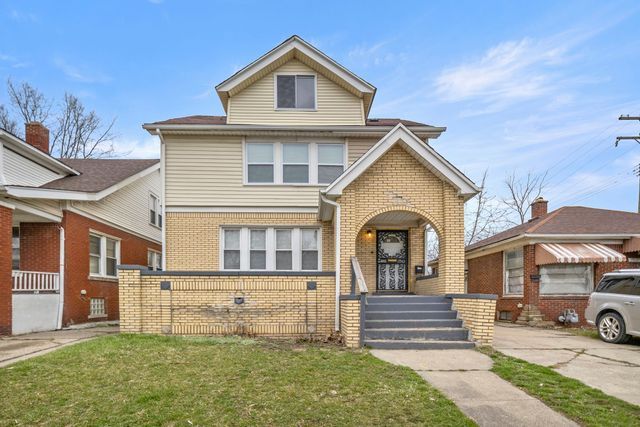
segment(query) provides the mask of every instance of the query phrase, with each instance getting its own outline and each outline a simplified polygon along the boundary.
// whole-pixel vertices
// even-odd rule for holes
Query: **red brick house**
[[[585,324],[584,313],[589,295],[604,273],[623,268],[637,268],[640,264],[640,214],[628,212],[573,206],[562,207],[547,213],[547,202],[540,197],[532,205],[532,218],[527,222],[470,245],[466,249],[467,279],[467,292],[499,295],[496,311],[497,319],[532,324],[543,322],[556,322],[565,309],[574,309],[579,316],[580,324]]]
[[[158,160],[102,159],[56,159],[49,154],[49,132],[41,123],[28,123],[25,141],[0,129],[0,334],[15,334],[41,330],[50,330],[81,323],[119,319],[117,264],[143,264],[155,269],[161,266],[161,230],[160,173]]]

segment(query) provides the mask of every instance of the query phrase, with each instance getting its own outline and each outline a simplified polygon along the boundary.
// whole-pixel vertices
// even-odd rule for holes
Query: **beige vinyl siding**
[[[374,145],[379,141],[379,139],[373,138],[347,138],[348,150],[348,164],[350,165],[353,163],[370,149]]]
[[[196,206],[287,207],[317,207],[319,186],[255,185],[243,185],[242,137],[171,137],[165,136],[166,170],[166,207],[179,206],[185,207]]]
[[[291,60],[272,73],[261,79],[229,99],[227,120],[229,124],[303,125],[364,125],[363,103],[361,99],[345,90],[329,79],[296,60]],[[317,74],[317,111],[276,110],[274,102],[274,76],[280,72],[310,74]]]
[[[21,198],[19,199],[15,199],[15,201],[33,208],[43,211],[43,212],[62,217],[63,213],[61,207],[61,203],[59,200],[45,199],[27,199]],[[13,199],[5,199],[8,203],[12,203]],[[18,207],[18,212],[20,209]]]
[[[160,171],[155,171],[118,190],[98,202],[73,202],[73,207],[117,226],[144,236],[155,241],[161,241],[161,230],[149,223],[149,194],[152,193],[161,197],[161,186]]]
[[[3,153],[3,174],[7,185],[16,185],[37,187],[49,182],[63,177],[63,175],[58,174],[5,147]]]

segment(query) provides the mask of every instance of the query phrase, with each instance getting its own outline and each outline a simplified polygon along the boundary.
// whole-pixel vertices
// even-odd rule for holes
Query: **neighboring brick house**
[[[27,123],[24,140],[0,129],[0,334],[6,334],[55,329],[81,323],[119,319],[117,265],[121,263],[136,263],[160,267],[161,257],[160,160],[94,159],[56,159],[49,154],[49,131],[41,123]]]
[[[227,116],[190,116],[145,124],[143,128],[160,137],[166,224],[164,240],[166,272],[152,272],[132,266],[121,269],[121,329],[131,332],[222,334],[239,332],[275,336],[326,336],[339,331],[348,345],[399,346],[387,336],[413,338],[414,346],[437,347],[434,340],[464,336],[448,346],[469,344],[446,294],[457,294],[452,303],[470,316],[464,324],[473,330],[475,340],[490,340],[492,326],[474,313],[488,313],[492,319],[494,300],[462,296],[464,280],[464,203],[479,191],[473,183],[428,144],[446,129],[408,120],[368,118],[376,88],[295,35],[215,87]],[[440,236],[440,267],[438,278],[424,279],[425,229],[432,227]],[[404,330],[384,330],[384,320],[397,313],[373,313],[384,301],[388,310],[402,311]],[[383,292],[397,294],[399,298],[382,300],[363,295]],[[439,295],[431,297],[407,297],[410,293]],[[431,330],[429,326],[451,326],[446,330]],[[364,329],[366,325],[380,325],[373,331]]]
[[[532,218],[527,222],[470,245],[466,249],[466,258],[468,279],[467,292],[497,294],[497,319],[533,324],[544,322],[556,322],[566,309],[573,309],[579,314],[580,325],[586,324],[584,313],[589,295],[604,273],[623,268],[637,268],[640,264],[640,214],[635,213],[575,206],[563,207],[548,213],[546,200],[539,198],[532,205]]]

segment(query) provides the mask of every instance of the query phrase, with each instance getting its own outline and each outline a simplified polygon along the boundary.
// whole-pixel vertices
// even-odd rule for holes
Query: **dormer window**
[[[316,77],[313,75],[286,75],[280,74],[276,76],[276,109],[289,109],[312,110],[316,109]]]

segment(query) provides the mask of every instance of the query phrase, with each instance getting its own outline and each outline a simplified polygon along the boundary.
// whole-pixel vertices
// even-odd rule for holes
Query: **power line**
[[[637,136],[619,136],[616,138],[615,145],[617,147],[620,141],[629,140],[635,140],[640,145],[640,134]],[[637,171],[635,168],[633,173],[639,177],[638,185],[638,205],[637,210],[640,214],[640,164]],[[640,122],[640,116],[632,116],[628,114],[626,115],[621,115],[619,118],[620,121],[637,120]]]

